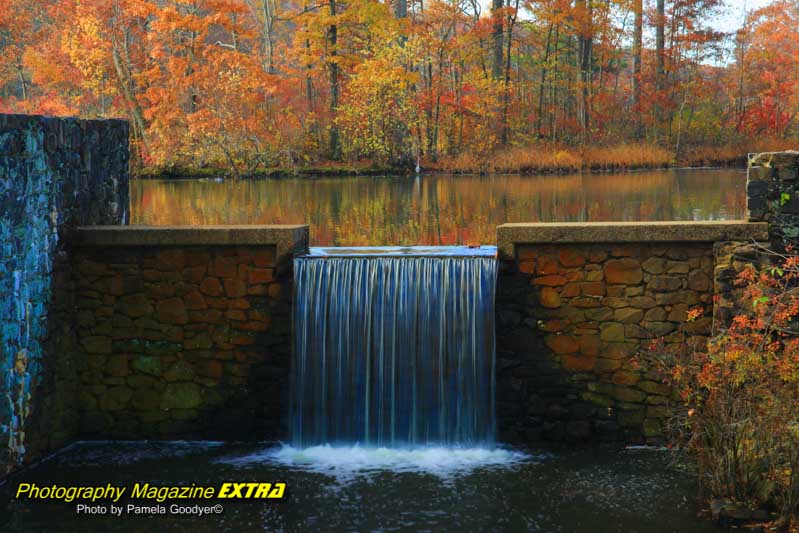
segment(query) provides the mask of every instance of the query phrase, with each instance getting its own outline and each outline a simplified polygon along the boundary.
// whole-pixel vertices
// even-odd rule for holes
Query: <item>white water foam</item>
[[[491,468],[508,468],[524,462],[537,462],[544,459],[544,455],[531,455],[520,451],[498,448],[427,447],[410,449],[355,446],[341,446],[323,445],[301,448],[286,445],[242,456],[218,459],[223,463],[244,467],[259,464],[269,463],[332,476],[340,480],[387,471],[395,473],[418,473],[431,474],[441,478],[449,478],[458,475],[466,475],[478,469]]]

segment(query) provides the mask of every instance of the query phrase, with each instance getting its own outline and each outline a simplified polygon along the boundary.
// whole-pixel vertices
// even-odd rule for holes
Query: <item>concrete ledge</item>
[[[66,237],[71,245],[82,247],[147,246],[204,246],[275,245],[278,258],[307,250],[309,238],[309,225],[234,225],[202,226],[154,226],[132,225],[130,226],[83,226],[71,231]]]
[[[514,223],[504,224],[497,227],[497,243],[499,258],[504,259],[514,259],[516,244],[597,243],[602,242],[606,243],[693,242],[703,242],[768,240],[768,223],[751,223],[743,221],[659,221],[653,222],[552,223]]]

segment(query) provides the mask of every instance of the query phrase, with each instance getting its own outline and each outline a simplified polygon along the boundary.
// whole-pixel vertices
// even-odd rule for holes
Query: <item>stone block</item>
[[[235,258],[218,256],[214,258],[213,265],[213,275],[220,278],[236,278],[238,270]]]
[[[565,277],[558,275],[547,275],[533,278],[532,283],[534,285],[541,285],[545,286],[554,287],[565,285],[568,281]]]
[[[153,308],[148,298],[142,293],[135,293],[120,297],[116,302],[115,307],[115,311],[133,318],[141,317],[150,315],[153,311]]]
[[[626,359],[636,354],[639,347],[638,343],[630,342],[609,342],[600,354],[603,357],[611,359]]]
[[[604,274],[605,278],[608,283],[619,284],[634,285],[640,283],[643,278],[643,273],[641,265],[638,261],[630,258],[624,258],[622,259],[612,259],[607,261],[604,266]]]
[[[156,356],[145,355],[141,355],[135,358],[134,358],[131,365],[134,370],[154,376],[160,376],[162,371],[160,358]]]
[[[619,342],[625,340],[625,334],[624,325],[620,323],[609,322],[607,323],[600,324],[600,339],[607,342]]]
[[[608,320],[612,318],[614,314],[613,308],[605,307],[597,307],[599,308],[585,309],[585,317],[589,320],[600,322]]]
[[[198,407],[202,404],[202,396],[200,387],[194,383],[180,382],[174,382],[167,385],[161,398],[160,408],[165,409],[171,409],[175,408],[182,409],[190,409]]]
[[[235,278],[237,279],[223,279],[223,283],[226,295],[231,298],[238,298],[247,295],[247,286],[245,281]]]
[[[88,336],[81,339],[81,343],[85,351],[90,354],[110,354],[112,351],[112,342],[109,337],[99,336]]]
[[[159,321],[168,324],[186,324],[188,321],[188,316],[186,307],[183,300],[179,298],[171,298],[158,302],[156,306],[156,314]]]
[[[579,349],[579,345],[575,338],[570,335],[547,335],[545,338],[545,343],[555,354],[569,354],[577,352]]]
[[[700,270],[693,270],[688,276],[688,288],[695,291],[709,291],[712,287],[712,281],[706,273]]]
[[[673,291],[682,288],[683,280],[677,277],[661,275],[658,275],[651,278],[647,285],[647,289],[648,289],[654,292],[664,292]]]
[[[629,307],[624,308],[619,308],[615,310],[614,315],[614,320],[618,322],[627,323],[638,323],[643,318],[644,314],[643,310],[635,308]]]
[[[178,360],[165,371],[163,375],[164,379],[169,382],[180,381],[189,381],[193,380],[195,376],[195,372],[192,366],[188,363],[186,361]]]
[[[662,258],[658,257],[650,257],[641,264],[643,271],[652,274],[662,274],[666,269],[666,260]]]
[[[746,185],[747,191],[747,195],[749,198],[760,197],[765,197],[768,192],[768,181],[760,179],[750,179],[754,176],[750,176],[750,178]]]
[[[648,321],[661,321],[666,320],[668,314],[666,310],[662,307],[655,307],[646,311],[643,318]]]
[[[581,335],[577,337],[577,341],[580,353],[590,356],[595,356],[599,354],[601,349],[601,342],[599,336],[595,335]]]
[[[561,264],[565,267],[578,267],[584,265],[586,261],[585,256],[575,249],[563,247],[559,250],[558,257]]]
[[[273,280],[273,270],[265,268],[251,268],[248,272],[248,284],[258,284],[267,283]]]
[[[102,411],[120,411],[126,407],[133,393],[128,387],[110,387],[99,399],[99,406]]]
[[[597,406],[604,407],[612,407],[614,403],[613,399],[609,397],[604,395],[591,392],[585,392],[581,394],[581,399],[590,403]]]
[[[275,249],[270,247],[258,250],[253,252],[251,258],[252,263],[257,267],[263,268],[270,267],[274,267],[276,264],[276,254]]]
[[[554,275],[560,273],[560,268],[557,259],[549,256],[540,256],[537,260],[536,270],[536,274],[540,276]]]
[[[615,373],[612,378],[613,383],[620,385],[634,385],[640,381],[642,376],[637,372],[632,372],[623,370]],[[637,400],[628,400],[631,401],[639,401]]]
[[[218,278],[212,277],[207,277],[201,282],[200,287],[200,292],[206,295],[215,297],[222,296],[224,292],[222,284]]]
[[[539,301],[540,305],[546,308],[558,308],[561,304],[561,300],[557,290],[551,287],[542,287],[539,296]]]

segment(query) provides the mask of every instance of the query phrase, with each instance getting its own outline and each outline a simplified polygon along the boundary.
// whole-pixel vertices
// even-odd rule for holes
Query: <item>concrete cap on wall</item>
[[[768,239],[768,225],[764,223],[752,223],[736,220],[732,221],[676,221],[630,222],[562,223],[510,223],[497,226],[497,244],[499,257],[506,260],[515,258],[515,245],[520,244],[599,243],[617,243],[686,242],[755,241],[764,241]]]
[[[150,246],[275,246],[278,258],[295,254],[307,250],[309,239],[309,225],[216,225],[194,226],[146,226],[140,225],[110,226],[82,226],[71,231],[66,237],[69,245],[82,247]]]

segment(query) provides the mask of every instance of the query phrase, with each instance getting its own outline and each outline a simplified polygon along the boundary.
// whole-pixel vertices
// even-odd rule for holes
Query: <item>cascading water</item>
[[[493,444],[495,433],[494,402],[495,363],[494,306],[497,265],[495,248],[438,247],[428,248],[313,249],[306,255],[295,258],[294,349],[292,370],[290,431],[293,445],[302,447],[329,443],[389,447],[411,447],[435,445],[482,446]]]

